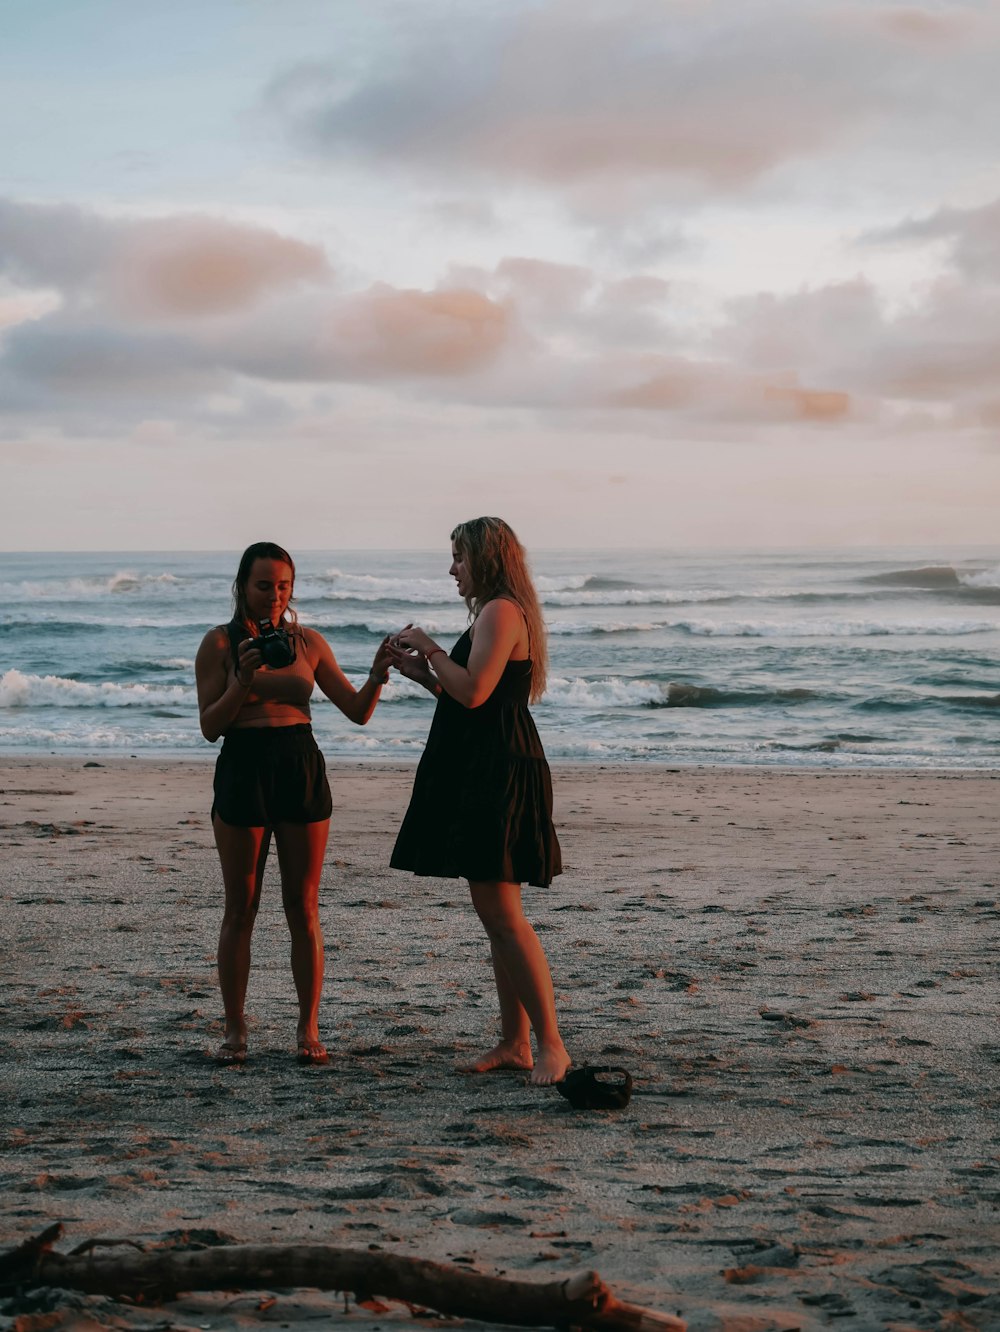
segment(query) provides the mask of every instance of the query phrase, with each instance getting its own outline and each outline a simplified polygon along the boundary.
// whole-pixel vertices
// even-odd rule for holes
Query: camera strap
[[[244,623],[235,617],[226,627],[231,649],[234,671],[239,669],[239,646],[244,639],[251,637]]]

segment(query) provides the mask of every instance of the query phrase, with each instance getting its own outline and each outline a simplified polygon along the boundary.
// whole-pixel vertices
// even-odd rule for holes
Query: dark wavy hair
[[[253,565],[257,559],[267,559],[286,563],[290,567],[292,578],[292,592],[294,596],[295,565],[289,553],[278,544],[270,542],[257,542],[247,547],[241,557],[236,575],[232,585],[233,607],[233,618],[241,622],[251,622],[246,601],[246,589]],[[290,623],[294,624],[298,621],[296,613],[290,605],[285,614]]]
[[[524,615],[528,630],[530,655],[533,665],[530,695],[531,701],[537,701],[545,691],[548,661],[546,629],[525,550],[509,525],[499,517],[485,516],[462,522],[451,532],[451,540],[467,564],[473,587],[465,602],[474,618],[490,600],[501,597],[515,601]]]

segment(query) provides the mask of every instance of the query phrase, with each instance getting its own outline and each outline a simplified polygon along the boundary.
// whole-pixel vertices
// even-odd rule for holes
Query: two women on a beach
[[[355,691],[320,633],[299,625],[291,604],[295,573],[292,559],[281,547],[261,542],[244,551],[233,587],[233,619],[205,634],[196,663],[201,730],[209,741],[225,736],[216,768],[212,817],[225,885],[225,907],[217,954],[226,1025],[219,1059],[242,1063],[248,1047],[244,1005],[249,973],[251,939],[271,837],[276,844],[299,1009],[296,1056],[304,1063],[325,1063],[328,1055],[319,1035],[318,1012],[323,975],[323,945],[318,912],[318,889],[332,806],[323,760],[310,728],[310,696],[315,685],[350,719],[363,726],[372,715],[391,666],[438,698],[428,739],[390,864],[423,875],[467,878],[476,911],[488,935],[500,1009],[501,1039],[464,1070],[524,1069],[539,1086],[561,1081],[571,1063],[558,1030],[552,983],[544,952],[521,907],[521,884],[547,885],[561,870],[559,846],[552,823],[551,779],[543,750],[527,706],[545,691],[546,633],[524,550],[506,522],[485,516],[459,525],[452,534],[451,574],[470,611],[471,625],[449,652],[412,623],[380,643],[365,683]],[[533,1029],[538,1051],[533,1059],[529,1036]]]

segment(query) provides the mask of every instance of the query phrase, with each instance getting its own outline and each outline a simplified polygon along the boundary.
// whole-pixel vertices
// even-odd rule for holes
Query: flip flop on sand
[[[247,1048],[245,1043],[234,1045],[224,1042],[218,1049],[216,1053],[216,1062],[223,1065],[239,1065],[245,1063],[247,1054]]]
[[[329,1063],[329,1055],[324,1045],[318,1041],[304,1041],[299,1044],[296,1055],[296,1063],[305,1066],[321,1066]]]
[[[632,1079],[627,1070],[617,1067],[586,1065],[568,1072],[565,1078],[555,1084],[556,1090],[576,1109],[620,1109],[628,1105],[632,1090]]]

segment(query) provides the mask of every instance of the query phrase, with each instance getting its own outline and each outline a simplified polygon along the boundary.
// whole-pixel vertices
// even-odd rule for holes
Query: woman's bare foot
[[[524,1071],[533,1069],[533,1061],[529,1042],[506,1042],[501,1040],[498,1044],[471,1062],[458,1066],[458,1071],[465,1073],[485,1073],[498,1070],[511,1069]]]
[[[296,1060],[300,1065],[306,1065],[321,1066],[329,1063],[329,1055],[324,1045],[319,1040],[309,1042],[300,1042],[297,1047]]]
[[[217,1062],[225,1064],[242,1063],[246,1060],[247,1042],[247,1030],[246,1023],[242,1020],[238,1022],[226,1022],[224,1030],[224,1039],[217,1052],[216,1056]]]
[[[530,1081],[534,1086],[548,1086],[561,1081],[571,1066],[571,1060],[562,1043],[556,1046],[543,1046],[539,1048],[538,1055]]]
[[[315,1030],[310,1031],[301,1027],[297,1030],[297,1048],[296,1059],[299,1064],[306,1065],[326,1065],[329,1061],[329,1056],[325,1046]]]

